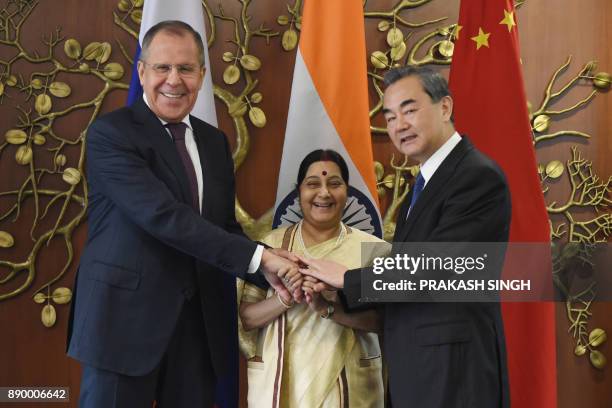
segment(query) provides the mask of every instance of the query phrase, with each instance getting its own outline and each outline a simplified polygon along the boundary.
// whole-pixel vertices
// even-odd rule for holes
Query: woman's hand
[[[320,292],[316,290],[317,286],[321,283],[316,279],[309,276],[305,276],[303,281],[302,288],[305,294],[306,301],[309,306],[311,310],[320,315],[325,313],[327,310],[328,302],[325,298]]]

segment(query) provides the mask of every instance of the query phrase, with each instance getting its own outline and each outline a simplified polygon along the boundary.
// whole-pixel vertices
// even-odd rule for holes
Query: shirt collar
[[[444,160],[461,140],[461,136],[455,131],[451,137],[431,156],[420,166],[420,172],[424,179],[426,185],[436,171]]]
[[[185,123],[190,130],[193,131],[190,121],[189,115],[186,115],[180,122]],[[143,99],[146,105],[150,108],[150,105],[146,96],[147,95],[143,93]],[[168,122],[156,116],[160,121],[164,127],[168,124]]]

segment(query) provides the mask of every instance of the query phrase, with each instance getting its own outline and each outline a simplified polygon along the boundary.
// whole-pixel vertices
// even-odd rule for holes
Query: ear
[[[200,82],[198,88],[200,90],[203,85],[203,84],[206,72],[206,67],[202,67],[200,71],[200,76],[199,80]]]
[[[453,101],[451,97],[449,96],[444,96],[440,101],[441,110],[442,112],[443,118],[445,122],[449,122],[452,115],[453,109]]]
[[[143,62],[139,60],[137,63],[137,68],[139,79],[141,86],[145,85],[144,84],[144,76],[145,66]]]

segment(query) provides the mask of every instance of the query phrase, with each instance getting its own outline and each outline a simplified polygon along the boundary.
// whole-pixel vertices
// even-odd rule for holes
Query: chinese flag
[[[550,240],[549,223],[537,171],[521,68],[516,15],[511,0],[461,0],[458,26],[454,33],[456,39],[450,74],[450,87],[453,95],[456,126],[459,132],[467,134],[479,149],[497,162],[506,174],[511,192],[512,204],[511,242],[546,242]],[[507,351],[512,406],[524,408],[544,408],[557,406],[556,380],[556,354],[554,302],[534,303],[506,303],[502,305]],[[541,273],[551,273],[544,269]]]

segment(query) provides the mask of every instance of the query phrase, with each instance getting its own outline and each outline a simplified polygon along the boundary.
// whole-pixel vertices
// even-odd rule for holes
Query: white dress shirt
[[[455,131],[447,141],[420,166],[420,173],[424,180],[423,190],[428,182],[444,160],[461,140],[461,136]],[[406,219],[410,215],[411,208],[409,208],[406,215]]]
[[[420,172],[423,177],[425,182],[424,187],[426,186],[428,182],[445,159],[461,140],[461,136],[455,131],[454,134],[433,154],[420,166]]]

